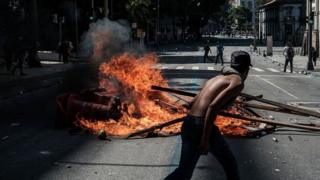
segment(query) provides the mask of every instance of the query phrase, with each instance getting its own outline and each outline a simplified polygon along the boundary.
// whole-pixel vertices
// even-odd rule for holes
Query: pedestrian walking
[[[217,126],[215,126],[214,121],[216,118],[219,111],[233,101],[240,93],[244,87],[244,82],[247,77],[251,64],[250,55],[243,51],[237,51],[232,53],[231,58],[231,68],[223,68],[222,75],[220,75],[208,80],[204,85],[202,89],[198,94],[188,105],[190,109],[188,115],[184,119],[181,131],[182,145],[179,165],[177,169],[165,178],[165,180],[184,180],[191,179],[196,164],[201,155],[207,155],[208,152],[212,153],[221,164],[224,169],[228,180],[238,180],[239,178],[238,168],[236,160],[227,143],[221,134]]]
[[[252,53],[254,48],[252,42],[249,47],[250,51],[250,53]]]
[[[63,63],[65,64],[69,62],[69,57],[71,54],[71,52],[73,48],[72,43],[69,41],[65,41],[61,44],[62,48],[61,46],[62,53]]]
[[[62,42],[59,42],[57,47],[57,51],[59,56],[59,62],[63,61],[62,60],[62,56],[63,50]]]
[[[313,51],[311,51],[312,53],[312,58],[314,65],[315,66],[316,66],[317,56],[317,52],[315,48],[313,46],[311,50]]]
[[[24,44],[24,41],[22,36],[19,36],[17,40],[15,42],[15,54],[14,56],[17,62],[17,64],[13,66],[12,70],[11,71],[12,74],[15,74],[16,69],[19,68],[20,72],[20,75],[24,76],[26,75],[23,71],[23,64],[25,59],[26,51]]]
[[[223,54],[224,48],[222,43],[218,42],[217,47],[216,45],[217,53],[215,62],[215,66],[217,63],[219,58],[220,58],[222,67],[224,65]]]
[[[204,63],[206,63],[206,59],[209,59],[210,61],[209,55],[208,57],[209,53],[209,51],[211,55],[212,53],[208,42],[204,47],[204,58],[203,59]]]
[[[12,37],[7,37],[5,40],[3,47],[5,63],[6,63],[6,67],[7,71],[10,71],[12,66],[14,55],[14,42]]]
[[[31,67],[42,67],[40,60],[40,59],[37,52],[39,47],[40,47],[40,43],[39,42],[35,42],[28,50],[28,54],[26,60],[29,66],[29,67],[33,68]]]
[[[293,73],[293,63],[294,51],[292,47],[291,43],[287,43],[285,47],[284,46],[283,54],[285,57],[284,73],[285,71],[286,73],[286,69],[289,62],[290,64],[290,72]]]

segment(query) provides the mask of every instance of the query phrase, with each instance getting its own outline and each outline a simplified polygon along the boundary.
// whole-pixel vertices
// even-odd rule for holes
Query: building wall
[[[285,4],[279,4],[278,6],[264,7],[259,9],[259,39],[266,39],[266,35],[272,35],[275,42],[284,43],[289,41],[295,44],[301,44],[303,35],[304,27],[301,23],[302,18],[304,17],[303,4],[294,4],[289,3]]]

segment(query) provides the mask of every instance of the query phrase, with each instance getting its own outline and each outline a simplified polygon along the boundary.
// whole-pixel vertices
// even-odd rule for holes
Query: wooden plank
[[[141,134],[153,132],[155,130],[160,129],[164,127],[172,125],[183,121],[185,119],[183,118],[177,118],[179,119],[175,119],[171,121],[166,122],[161,124],[155,125],[151,127],[145,129],[139,130],[135,132],[130,134],[126,137],[127,139],[135,136],[141,135]]]
[[[253,100],[261,102],[275,106],[288,110],[291,112],[307,115],[316,117],[320,118],[320,113],[315,111],[310,110],[296,107],[281,103],[269,100],[259,97],[258,97],[243,93],[240,93],[239,97],[240,96],[250,100],[250,99]],[[170,88],[166,88],[157,86],[152,86],[151,89],[156,90],[158,90],[173,93],[181,95],[193,97],[197,95],[194,93],[178,90]]]
[[[277,107],[263,105],[259,104],[255,104],[246,102],[236,102],[236,103],[244,105],[246,107],[259,109],[264,110],[277,112],[291,114],[296,115],[305,116],[309,117],[309,115],[307,114],[291,111],[290,110]]]
[[[315,131],[320,132],[320,127],[307,126],[303,125],[290,123],[277,121],[273,120],[270,120],[257,117],[243,115],[233,114],[230,113],[225,111],[220,111],[218,114],[222,116],[234,118],[241,119],[249,121],[256,122],[264,123],[276,126],[280,126],[289,127],[293,128],[306,130],[311,131]],[[154,131],[154,130],[163,128],[167,126],[175,124],[183,121],[185,119],[183,118],[179,118],[171,121],[166,122],[161,124],[156,125],[145,129],[139,130],[133,133],[129,134],[126,138],[130,138],[136,136],[146,133],[149,133]]]
[[[319,131],[320,133],[320,128],[318,127],[307,126],[303,125],[290,123],[286,122],[282,122],[274,120],[272,120],[256,117],[242,115],[234,114],[229,113],[229,112],[222,111],[218,113],[220,114],[218,115],[240,119],[246,120],[254,122],[266,123],[267,124],[278,126],[291,127],[291,128],[302,129],[312,131]]]
[[[153,90],[157,90],[167,92],[173,93],[186,96],[195,97],[197,94],[189,92],[179,90],[175,89],[162,87],[158,86],[152,86],[151,89]]]
[[[239,95],[245,98],[250,99],[261,102],[275,106],[292,111],[300,113],[305,114],[316,117],[320,118],[320,113],[318,112],[306,109],[300,108],[277,102],[265,99],[256,97],[248,94],[242,93]]]

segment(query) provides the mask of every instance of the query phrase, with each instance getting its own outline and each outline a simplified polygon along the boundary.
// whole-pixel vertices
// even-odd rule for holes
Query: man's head
[[[230,64],[231,68],[232,68],[238,71],[241,75],[243,79],[244,80],[245,80],[249,71],[250,67],[251,65],[252,67],[250,55],[247,52],[243,51],[236,51],[231,54],[231,62]]]

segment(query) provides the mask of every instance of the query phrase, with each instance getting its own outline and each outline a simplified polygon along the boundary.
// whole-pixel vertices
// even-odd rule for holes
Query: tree
[[[241,28],[247,21],[248,23],[249,17],[250,19],[249,13],[250,15],[250,10],[247,8],[243,6],[237,6],[239,7],[234,7],[229,10],[229,14],[228,16],[229,22],[231,22],[235,23]]]
[[[152,15],[151,0],[129,0],[127,4],[126,3],[126,8],[128,12],[129,16],[129,19],[133,22],[139,23],[138,24],[138,26],[144,29],[145,29],[147,25],[151,23],[151,21]]]

